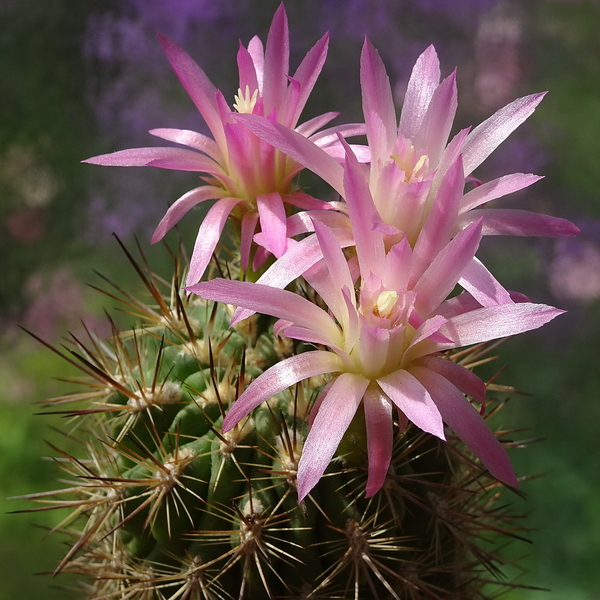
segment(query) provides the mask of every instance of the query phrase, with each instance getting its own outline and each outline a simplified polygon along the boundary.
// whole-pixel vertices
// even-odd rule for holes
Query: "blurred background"
[[[339,123],[361,120],[358,60],[365,33],[384,58],[400,107],[408,76],[417,56],[431,43],[436,45],[445,76],[458,66],[459,108],[455,129],[477,124],[514,98],[546,89],[550,92],[536,112],[476,172],[483,180],[513,172],[534,172],[547,177],[525,192],[503,200],[503,206],[518,206],[571,219],[583,230],[580,237],[567,240],[488,238],[483,248],[486,262],[505,286],[569,311],[551,324],[506,343],[493,369],[505,368],[499,381],[527,393],[512,398],[500,424],[524,430],[519,437],[545,439],[511,455],[519,475],[544,475],[521,485],[526,498],[509,498],[524,515],[532,545],[516,544],[507,552],[527,568],[517,582],[550,590],[516,589],[508,595],[513,600],[600,599],[600,396],[600,165],[600,2],[592,0],[286,0],[291,32],[292,71],[312,44],[328,29],[331,33],[329,57],[305,114],[339,110]],[[109,333],[103,311],[111,302],[88,286],[102,284],[94,270],[133,290],[138,282],[112,234],[133,246],[134,235],[159,269],[165,253],[148,247],[151,233],[169,204],[197,183],[194,174],[147,169],[111,169],[79,164],[86,157],[115,150],[158,143],[146,131],[156,126],[205,130],[205,126],[162,54],[154,32],[159,30],[187,49],[229,100],[237,90],[236,47],[258,33],[265,40],[276,0],[0,0],[0,297],[0,497],[14,496],[56,488],[57,468],[42,457],[54,454],[47,444],[65,445],[69,423],[56,416],[38,416],[35,402],[73,388],[53,378],[74,375],[71,367],[21,331],[19,324],[58,346],[68,331],[81,332],[82,322],[102,334]],[[34,574],[53,570],[65,550],[58,539],[45,532],[60,522],[60,515],[46,512],[14,516],[6,512],[27,508],[25,501],[3,502],[0,517],[0,600],[65,598],[66,579]],[[181,232],[189,247],[201,215],[195,212],[185,218]]]

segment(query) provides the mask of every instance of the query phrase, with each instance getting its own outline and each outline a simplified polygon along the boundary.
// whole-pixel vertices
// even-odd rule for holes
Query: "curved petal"
[[[440,411],[444,420],[491,472],[498,479],[508,485],[517,488],[518,484],[513,468],[506,452],[477,411],[457,388],[444,377],[438,373],[422,367],[412,367],[413,373],[428,390]]]
[[[472,210],[462,215],[459,221],[459,226],[463,227],[468,223],[481,218],[483,223],[483,235],[507,235],[528,236],[571,237],[580,233],[580,229],[570,222],[564,219],[522,210],[508,209],[490,209],[485,208]]]
[[[216,278],[210,281],[189,286],[187,290],[204,298],[246,308],[292,322],[297,325],[311,329],[330,339],[333,345],[340,346],[340,331],[331,317],[322,309],[308,300],[292,292],[257,283]]]
[[[419,57],[416,62],[410,77],[405,96],[399,124],[399,131],[405,137],[412,140],[420,127],[434,92],[440,81],[440,67],[438,58],[434,48],[431,44]]]
[[[286,215],[282,197],[278,192],[274,192],[267,194],[263,194],[256,197],[258,211],[263,239],[263,246],[266,248],[277,258],[284,254],[287,248],[287,236]]]
[[[143,166],[150,166],[174,170],[203,172],[218,175],[222,173],[222,168],[214,160],[195,151],[179,148],[159,147],[128,149],[92,157],[81,162],[104,166],[122,166],[126,167]]]
[[[507,290],[498,282],[487,268],[475,256],[471,262],[463,268],[462,275],[458,283],[478,301],[483,306],[490,306],[498,304],[509,304],[513,302]]]
[[[465,176],[470,174],[478,166],[520,125],[532,114],[545,95],[544,92],[520,98],[500,109],[489,118],[478,126],[468,135],[463,148],[463,160]]]
[[[149,131],[150,134],[165,140],[180,144],[185,145],[200,151],[206,154],[216,162],[222,165],[223,161],[223,156],[221,150],[213,139],[195,131],[169,128],[156,128]]]
[[[313,421],[311,429],[306,439],[298,466],[297,483],[299,502],[303,500],[320,479],[333,456],[343,436],[351,422],[359,406],[369,381],[359,375],[348,373],[341,373],[334,382],[320,406],[317,414]]]
[[[287,77],[289,70],[289,34],[287,16],[282,2],[275,12],[266,42],[262,94],[265,104],[265,114],[270,114],[273,109],[282,106],[284,101],[287,87]]]
[[[190,285],[200,280],[210,261],[231,210],[243,200],[236,198],[222,198],[213,205],[205,217],[198,232],[194,248],[190,262],[189,272],[186,280],[186,285]]]
[[[543,177],[532,174],[514,173],[496,179],[483,184],[466,193],[463,197],[461,202],[460,211],[462,213],[488,202],[525,188],[543,178]]]
[[[278,393],[307,378],[339,371],[341,364],[339,359],[334,353],[325,351],[310,351],[288,358],[278,363],[263,373],[249,385],[242,395],[238,398],[228,412],[223,422],[222,431],[225,433],[234,427],[239,421],[250,413],[255,408]]]
[[[390,374],[377,380],[380,387],[391,400],[406,416],[412,422],[422,430],[432,434],[441,439],[445,439],[442,417],[429,392],[414,375],[403,369],[400,369]]]
[[[396,116],[390,82],[379,54],[372,45],[369,40],[365,38],[360,61],[360,75],[362,94],[362,104],[367,130],[367,138],[372,151],[373,163],[377,164],[380,159],[389,160],[389,156],[392,152],[397,135],[396,131],[397,125]]]
[[[342,196],[344,195],[343,184],[343,167],[333,158],[311,141],[302,135],[278,123],[273,122],[266,118],[258,115],[242,114],[236,114],[235,118],[253,133],[322,178],[328,183]]]
[[[365,494],[366,498],[371,497],[382,487],[385,481],[391,460],[393,443],[393,433],[392,404],[386,396],[373,386],[369,386],[364,395],[363,400],[367,438],[368,466],[368,477]]]
[[[480,378],[471,371],[461,365],[450,360],[433,356],[426,356],[415,361],[415,364],[434,371],[449,381],[464,394],[466,394],[481,403],[485,401],[486,393],[486,385]]]
[[[220,147],[225,147],[222,124],[217,107],[215,97],[217,90],[203,71],[188,54],[170,39],[159,33],[158,37],[164,52],[178,78],[204,119]]]
[[[207,200],[223,197],[225,191],[220,188],[206,185],[188,191],[171,205],[157,227],[152,237],[151,243],[155,243],[161,240],[165,235],[191,208],[200,203]]]
[[[528,303],[516,303],[491,306],[469,311],[449,318],[447,323],[442,326],[440,332],[453,341],[452,347],[460,347],[484,342],[536,329],[540,327],[565,311],[547,305]]]

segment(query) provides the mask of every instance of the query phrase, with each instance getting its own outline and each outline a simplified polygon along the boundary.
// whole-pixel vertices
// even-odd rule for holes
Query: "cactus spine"
[[[53,349],[81,368],[83,390],[44,403],[53,411],[73,416],[77,450],[71,455],[56,448],[58,465],[67,475],[67,488],[28,497],[38,504],[68,511],[59,529],[72,540],[72,547],[55,571],[81,574],[82,599],[189,600],[285,598],[411,599],[489,598],[490,581],[502,588],[501,560],[495,549],[506,540],[520,535],[516,519],[498,502],[504,488],[474,459],[456,437],[446,443],[411,426],[395,435],[392,465],[383,488],[371,498],[365,498],[366,471],[364,426],[358,414],[324,477],[301,505],[297,502],[295,473],[307,429],[308,411],[327,379],[316,377],[280,394],[225,435],[219,429],[224,415],[245,385],[269,366],[303,348],[274,337],[268,320],[256,316],[229,330],[229,308],[181,292],[179,261],[171,285],[130,257],[150,296],[150,304],[117,287],[122,307],[140,320],[135,328],[121,332],[111,319],[113,333],[111,342],[99,341],[90,330],[87,342],[73,337],[69,353]],[[484,361],[489,348],[480,346],[445,356],[470,367]],[[489,400],[488,415],[501,408],[501,403]]]

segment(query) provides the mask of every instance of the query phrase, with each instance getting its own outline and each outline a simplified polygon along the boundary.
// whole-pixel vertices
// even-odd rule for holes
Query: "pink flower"
[[[576,235],[579,229],[567,220],[521,210],[482,208],[488,202],[527,187],[539,179],[537,175],[518,173],[507,175],[475,187],[465,193],[465,181],[472,179],[471,174],[500,143],[532,114],[545,94],[536,94],[518,99],[501,109],[473,130],[461,130],[447,143],[458,103],[455,72],[440,83],[440,65],[432,45],[418,58],[410,78],[399,122],[396,117],[390,83],[378,53],[366,39],[361,56],[361,80],[364,113],[370,157],[370,168],[365,174],[369,184],[365,194],[373,204],[370,226],[383,232],[387,249],[406,236],[422,264],[426,265],[452,237],[470,224],[482,219],[482,235],[527,235],[565,237]],[[282,126],[253,115],[240,115],[239,120],[255,133],[322,177],[347,200],[347,192],[343,184],[343,166],[309,141]],[[510,302],[509,294],[475,257],[461,276],[461,284],[486,305]],[[284,287],[298,272],[291,273],[288,266],[298,263],[300,252],[305,267],[311,261],[305,249],[306,241],[302,247],[291,248],[288,260],[275,265],[261,282]],[[287,232],[304,233],[312,229],[312,222],[304,215],[293,215]],[[313,241],[314,261],[319,259],[319,249]],[[280,277],[284,271],[289,274],[287,279]]]
[[[259,223],[264,236],[263,245],[276,256],[283,254],[287,247],[286,207],[305,209],[330,209],[329,204],[305,194],[291,182],[303,166],[252,134],[236,120],[238,114],[260,115],[309,139],[320,148],[333,151],[339,146],[337,131],[347,136],[364,133],[364,126],[347,125],[318,131],[338,114],[326,113],[297,126],[298,120],[324,63],[327,52],[328,36],[322,37],[308,53],[292,77],[288,76],[289,36],[286,13],[282,4],[274,15],[265,50],[259,37],[254,37],[245,49],[241,44],[238,52],[239,90],[232,110],[198,65],[176,44],[164,36],[159,36],[163,49],[176,74],[208,125],[215,139],[193,131],[173,129],[154,129],[149,132],[158,137],[189,148],[161,147],[131,149],[94,157],[82,162],[110,166],[147,166],[205,173],[203,185],[187,192],[171,206],[155,231],[152,241],[157,242],[194,206],[206,200],[219,199],[208,212],[200,228],[192,256],[187,284],[195,283],[202,277],[229,217],[233,217],[240,231],[241,263],[244,270],[248,267],[253,236]]]
[[[219,279],[190,286],[188,290],[202,297],[232,304],[279,318],[274,330],[279,334],[325,348],[293,356],[272,367],[252,382],[231,408],[223,423],[223,431],[229,430],[261,403],[305,378],[331,373],[333,378],[316,401],[311,416],[311,428],[300,459],[297,478],[299,499],[303,499],[320,479],[361,403],[364,408],[367,434],[368,466],[367,496],[374,494],[383,484],[390,464],[393,432],[392,409],[397,408],[401,425],[410,420],[419,428],[444,440],[444,422],[454,430],[497,478],[512,487],[518,484],[507,454],[465,394],[482,403],[486,385],[466,368],[439,357],[441,351],[483,342],[537,328],[563,312],[550,306],[515,302],[484,307],[468,292],[446,300],[474,256],[482,235],[482,219],[468,225],[443,246],[424,269],[406,237],[386,249],[385,233],[371,227],[368,187],[358,162],[350,152],[347,157],[344,185],[356,248],[357,267],[350,266],[333,231],[315,219],[314,227],[323,259],[304,275],[328,306],[327,312],[296,293],[260,284]]]

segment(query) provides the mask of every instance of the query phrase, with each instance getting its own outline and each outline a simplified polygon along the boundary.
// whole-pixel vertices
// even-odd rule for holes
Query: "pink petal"
[[[244,213],[241,224],[240,249],[240,257],[242,269],[245,273],[248,267],[252,242],[258,221],[259,216],[257,211],[249,211]]]
[[[339,371],[340,367],[340,360],[334,353],[323,351],[310,351],[286,359],[276,364],[254,380],[237,400],[229,410],[223,422],[222,431],[225,433],[231,429],[255,408],[265,401],[291,386],[307,378]]]
[[[304,58],[294,74],[293,79],[299,82],[300,88],[300,94],[295,105],[293,113],[289,115],[289,122],[291,127],[294,127],[299,118],[309,96],[323,67],[327,55],[329,38],[328,32],[311,48]]]
[[[516,303],[491,306],[473,310],[449,318],[448,322],[441,328],[441,333],[453,341],[453,347],[460,347],[480,343],[529,331],[540,327],[566,311],[542,304],[524,303]]]
[[[421,124],[413,140],[416,149],[427,153],[430,167],[435,169],[446,146],[457,108],[457,97],[456,72],[454,72],[439,85],[433,94]]]
[[[253,133],[302,165],[314,172],[332,186],[340,195],[344,195],[342,180],[343,176],[343,169],[341,165],[315,144],[302,135],[284,126],[257,115],[241,114],[235,116],[237,120]]]
[[[507,175],[483,184],[475,188],[464,195],[461,203],[460,212],[462,213],[488,202],[525,188],[543,178],[532,174],[514,173],[516,174]]]
[[[472,210],[462,215],[459,221],[461,227],[477,219],[481,218],[483,222],[483,235],[506,235],[529,236],[565,237],[572,237],[581,232],[575,225],[564,219],[527,211],[511,209],[489,209],[485,208]]]
[[[283,319],[315,331],[331,340],[332,344],[339,346],[341,337],[338,327],[330,316],[322,309],[308,300],[292,292],[275,288],[257,283],[229,280],[217,278],[207,282],[203,282],[189,286],[187,290],[204,298],[251,309],[251,310]]]
[[[453,361],[433,356],[426,356],[417,360],[414,364],[434,371],[449,381],[464,394],[466,394],[481,403],[485,401],[486,393],[486,386],[484,382],[470,370]]]
[[[383,485],[387,475],[392,456],[393,436],[392,405],[388,398],[373,386],[369,386],[365,392],[363,401],[366,425],[368,460],[368,476],[365,497],[372,497]]]
[[[263,90],[264,70],[264,48],[262,42],[258,36],[254,36],[250,41],[248,45],[248,51],[253,61],[257,79],[259,93],[262,97]]]
[[[491,306],[497,304],[509,304],[513,302],[507,290],[500,284],[483,264],[478,259],[474,257],[472,261],[463,268],[462,276],[458,283],[467,291],[483,306]]]
[[[325,129],[310,136],[310,140],[312,141],[322,148],[324,148],[332,144],[339,144],[339,138],[340,134],[343,138],[358,136],[367,134],[365,124],[359,123],[350,123],[338,125]],[[296,130],[309,138],[309,135],[301,131],[299,126]]]
[[[432,96],[440,81],[440,69],[438,57],[433,46],[429,46],[419,57],[413,69],[408,85],[400,118],[399,131],[405,137],[412,140],[416,135],[428,108]]]
[[[287,77],[289,70],[289,35],[287,17],[283,4],[280,4],[273,18],[267,40],[265,52],[264,73],[262,96],[265,103],[265,114],[270,114],[273,109],[282,106],[287,88]]]
[[[180,144],[185,145],[200,151],[206,154],[216,162],[223,165],[224,160],[221,150],[213,139],[194,131],[177,129],[163,128],[157,128],[149,131],[150,134],[165,140]]]
[[[380,56],[368,39],[365,39],[361,55],[360,72],[363,112],[367,129],[367,138],[372,151],[374,165],[380,160],[388,161],[396,139],[397,121],[390,82]]]
[[[194,248],[190,262],[189,272],[186,280],[186,286],[195,283],[201,279],[211,259],[228,217],[231,211],[241,200],[236,198],[222,198],[214,204],[208,212],[203,221],[198,232]]]
[[[93,157],[82,161],[83,163],[107,166],[123,166],[127,167],[140,166],[148,166],[176,170],[202,172],[219,175],[222,171],[220,165],[210,158],[192,150],[164,147],[143,148],[128,149]]]
[[[339,112],[327,112],[311,119],[299,125],[295,129],[296,132],[301,134],[306,137],[312,136],[313,134],[339,115]]]
[[[451,292],[462,275],[464,270],[472,261],[481,239],[481,223],[474,223],[470,227],[459,232],[437,255],[414,286],[414,290],[417,295],[415,302],[415,308],[423,318],[427,318],[446,298]],[[414,249],[413,258],[417,252],[417,248]]]
[[[445,439],[442,417],[438,408],[432,399],[429,392],[415,376],[402,368],[390,374],[377,380],[380,387],[391,400],[406,416],[412,422],[422,430],[432,434],[441,439]]]
[[[198,109],[219,145],[225,148],[221,121],[216,104],[215,97],[217,90],[200,67],[192,60],[190,56],[171,40],[159,33],[158,37],[162,47],[172,67],[184,88]]]
[[[169,208],[157,227],[152,238],[152,244],[160,241],[168,231],[172,227],[194,206],[206,200],[222,197],[224,193],[223,189],[212,186],[204,185],[189,191],[173,203]]]
[[[359,375],[348,373],[341,373],[334,382],[320,406],[304,445],[301,458],[298,465],[297,484],[299,502],[301,502],[321,478],[353,418],[359,406],[369,381]]]
[[[245,94],[247,88],[251,95],[256,91],[258,91],[258,79],[253,59],[250,53],[240,42],[237,56],[237,60],[239,75],[239,89]]]
[[[507,453],[477,411],[468,401],[458,389],[443,376],[431,370],[415,366],[410,369],[420,381],[429,391],[441,413],[444,420],[491,472],[495,477],[509,486],[518,487],[518,483]]]
[[[468,136],[463,148],[463,161],[465,175],[469,175],[478,166],[521,124],[532,114],[545,95],[545,92],[522,97],[516,100],[499,110],[493,115],[474,129]]]
[[[264,237],[262,245],[268,249],[274,256],[278,258],[285,253],[287,246],[287,238],[286,215],[284,205],[281,195],[277,192],[260,195],[256,197],[261,229]]]

